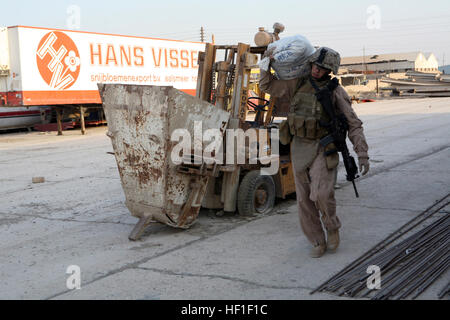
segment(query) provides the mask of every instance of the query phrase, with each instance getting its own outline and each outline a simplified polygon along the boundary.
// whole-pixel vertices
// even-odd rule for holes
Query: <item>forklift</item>
[[[253,47],[247,44],[241,43],[237,45],[218,45],[207,43],[204,52],[199,53],[199,66],[196,93],[197,98],[208,102],[230,113],[230,119],[228,123],[228,129],[238,129],[247,130],[251,128],[258,130],[264,129],[268,131],[268,144],[270,144],[271,130],[278,129],[279,122],[273,120],[277,114],[276,99],[259,90],[258,82],[251,70],[260,69],[257,65],[258,55],[262,56],[267,47],[263,46]],[[209,179],[201,207],[227,212],[238,212],[242,215],[264,214],[270,212],[273,208],[276,197],[284,199],[287,195],[295,193],[295,186],[292,166],[290,156],[290,146],[285,146],[279,143],[278,172],[273,175],[261,175],[260,170],[264,165],[259,162],[255,164],[247,164],[223,165],[219,167],[219,174]],[[249,108],[255,111],[254,119],[250,119]],[[250,90],[257,95],[250,96]]]
[[[138,240],[150,223],[157,222],[178,228],[187,229],[195,222],[201,207],[219,212],[238,212],[242,215],[266,214],[274,208],[275,198],[283,198],[295,192],[295,186],[289,146],[280,145],[279,140],[271,138],[277,136],[279,124],[274,117],[281,115],[273,97],[269,97],[259,89],[256,77],[252,79],[252,71],[257,69],[258,56],[265,52],[266,46],[251,47],[247,44],[240,43],[234,46],[206,44],[205,51],[200,53],[197,84],[195,97],[169,86],[148,86],[124,84],[97,84],[108,124],[107,135],[111,140],[126,199],[125,203],[131,214],[139,219],[129,236],[129,240]],[[196,157],[195,151],[186,154],[186,161],[177,164],[170,160],[175,146],[170,134],[180,128],[195,136],[194,124],[200,120],[203,129],[220,129],[220,139],[229,138],[227,129],[233,132],[250,132],[256,135],[257,139],[240,140],[239,151],[256,150],[256,155],[249,161],[231,161],[226,163],[213,159],[213,163],[190,161]],[[227,149],[227,143],[222,143],[223,154],[236,154]],[[249,108],[255,111],[254,115],[249,115]],[[251,89],[254,93],[250,96]]]

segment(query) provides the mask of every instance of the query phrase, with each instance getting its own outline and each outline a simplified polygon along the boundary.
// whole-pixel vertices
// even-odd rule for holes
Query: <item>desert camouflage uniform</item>
[[[320,245],[326,243],[325,234],[321,224],[320,215],[321,211],[323,224],[328,231],[338,230],[341,224],[336,214],[336,203],[334,191],[334,184],[338,161],[338,155],[334,154],[333,164],[327,163],[327,159],[324,155],[324,148],[319,145],[319,139],[308,139],[294,135],[291,142],[291,156],[294,172],[298,206],[301,226],[303,231],[310,242],[314,245]],[[351,105],[351,99],[342,87],[338,86],[333,92],[332,99],[337,114],[343,113],[347,119],[349,125],[348,136],[359,159],[368,160],[368,146],[363,132],[362,121],[358,118]],[[288,99],[292,103],[296,95],[300,91],[314,95],[315,91],[307,77],[289,80],[278,80],[269,72],[261,70],[260,79],[260,89],[274,97]],[[325,86],[331,78],[329,77],[316,82],[319,88]],[[295,103],[291,108],[291,113],[296,111]]]

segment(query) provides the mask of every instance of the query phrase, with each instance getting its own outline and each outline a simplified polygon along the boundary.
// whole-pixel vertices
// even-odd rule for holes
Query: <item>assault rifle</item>
[[[327,86],[321,89],[318,88],[311,76],[310,77],[310,82],[316,92],[316,97],[323,107],[324,111],[327,113],[331,120],[327,123],[320,123],[320,125],[326,128],[329,134],[320,140],[320,145],[325,147],[334,142],[335,148],[325,151],[324,155],[327,156],[334,153],[339,152],[341,153],[346,171],[346,180],[352,182],[355,192],[356,197],[360,197],[359,196],[355,183],[355,179],[359,177],[358,170],[354,157],[350,155],[346,142],[347,133],[349,128],[347,119],[344,114],[336,115],[331,96],[333,91],[338,85],[338,80],[334,78],[330,80]]]

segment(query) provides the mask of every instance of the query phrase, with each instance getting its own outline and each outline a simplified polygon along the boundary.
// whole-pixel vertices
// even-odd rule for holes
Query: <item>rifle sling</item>
[[[309,76],[309,80],[316,93],[316,96],[318,100],[321,104],[324,110],[330,118],[331,122],[336,121],[336,114],[332,104],[331,95],[332,92],[337,88],[339,84],[337,78],[334,78],[330,80],[326,86],[322,89],[319,88],[311,76]]]

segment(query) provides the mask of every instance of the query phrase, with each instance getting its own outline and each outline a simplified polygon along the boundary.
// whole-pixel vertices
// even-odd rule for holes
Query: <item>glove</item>
[[[366,175],[369,170],[370,166],[369,162],[369,158],[365,157],[360,157],[358,158],[359,166],[359,170],[362,175]]]

